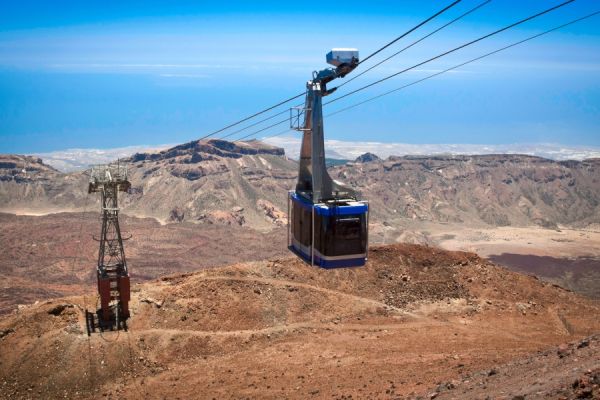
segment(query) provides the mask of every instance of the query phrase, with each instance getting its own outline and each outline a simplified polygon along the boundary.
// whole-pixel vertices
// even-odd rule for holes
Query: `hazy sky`
[[[144,144],[176,143],[191,140],[302,91],[313,70],[327,67],[324,58],[331,47],[356,47],[365,56],[451,2],[441,1],[248,2],[186,2],[4,1],[0,7],[0,152],[30,153],[77,147],[105,148]],[[414,143],[452,143],[495,144],[540,142],[600,146],[600,15],[586,21],[370,103],[325,119],[327,139]],[[484,7],[339,90],[332,98],[561,2],[559,1],[519,1],[493,0]],[[557,11],[326,107],[328,113],[599,9],[598,0],[578,0]],[[482,0],[464,0],[454,8],[358,68],[357,73],[476,5]],[[258,138],[281,131],[281,127],[259,134]]]

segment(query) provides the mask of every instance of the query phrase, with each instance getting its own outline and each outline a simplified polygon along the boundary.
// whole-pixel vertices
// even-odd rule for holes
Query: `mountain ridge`
[[[560,225],[584,226],[600,222],[600,159],[577,161],[554,161],[532,155],[505,155],[391,156],[385,159],[368,156],[358,162],[349,162],[328,168],[332,177],[351,184],[371,202],[374,223],[415,220],[462,223],[475,226],[518,226],[535,225],[555,229]],[[122,197],[123,212],[134,216],[155,218],[163,223],[187,221],[206,223],[250,225],[263,229],[285,224],[286,194],[295,184],[298,163],[287,158],[283,149],[255,141],[233,143],[221,140],[192,141],[157,152],[139,153],[121,161],[129,165],[132,188],[130,194]],[[96,202],[85,193],[86,176],[82,173],[63,174],[55,170],[31,171],[27,179],[17,168],[0,168],[0,212],[25,212],[82,211]]]

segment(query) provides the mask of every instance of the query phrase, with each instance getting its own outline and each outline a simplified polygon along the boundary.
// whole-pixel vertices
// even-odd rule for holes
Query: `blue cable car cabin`
[[[310,264],[325,268],[364,266],[367,258],[368,246],[368,203],[352,200],[332,200],[328,202],[313,204],[301,195],[290,191],[289,200],[290,217],[289,225],[290,249]]]
[[[303,133],[300,155],[298,180],[295,191],[289,192],[288,203],[288,248],[311,264],[326,268],[364,266],[367,259],[368,243],[368,217],[369,207],[367,202],[359,201],[355,190],[341,182],[332,179],[328,173],[325,161],[323,117],[322,110],[322,98],[332,93],[336,88],[327,90],[327,83],[352,71],[358,64],[358,51],[354,49],[333,49],[326,57],[328,63],[334,66],[314,73],[312,79],[308,81],[304,109],[298,111],[295,119],[290,115],[291,127]],[[299,120],[301,114],[305,117],[301,127]]]

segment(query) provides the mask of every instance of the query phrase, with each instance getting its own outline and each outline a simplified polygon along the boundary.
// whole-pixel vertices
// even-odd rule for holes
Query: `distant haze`
[[[334,140],[326,140],[326,151],[329,158],[353,159],[367,152],[371,152],[382,158],[386,158],[392,155],[398,156],[409,155],[437,155],[441,154],[458,155],[511,154],[520,154],[536,156],[556,160],[580,160],[600,157],[600,147],[584,146],[569,146],[549,143],[488,145],[482,144],[418,144],[344,141]],[[266,143],[284,148],[287,155],[292,158],[298,158],[300,146],[300,139],[293,137],[275,137],[264,139]]]
[[[151,146],[147,145],[131,146],[107,149],[67,149],[44,153],[31,154],[40,157],[47,164],[63,172],[70,172],[85,169],[92,165],[109,163],[118,159],[128,157],[136,153],[150,152],[159,151],[174,146],[170,144]]]
[[[600,158],[600,147],[584,146],[569,146],[557,144],[516,144],[494,145],[468,144],[418,144],[342,141],[336,140],[326,140],[326,153],[329,158],[353,160],[360,155],[370,151],[382,158],[386,158],[392,155],[398,156],[409,155],[437,155],[442,154],[455,155],[508,154],[526,154],[556,160],[581,160],[589,158]],[[85,169],[91,165],[106,163],[141,152],[153,152],[172,147],[173,143],[153,146],[147,145],[132,146],[107,149],[68,149],[45,153],[32,154],[42,158],[44,162],[62,171],[67,172]],[[265,139],[265,143],[284,148],[286,155],[293,159],[297,159],[300,147],[300,138],[286,136]]]
[[[600,146],[600,14],[443,74],[428,77],[598,10],[598,1],[578,1],[456,51],[448,52],[550,7],[547,1],[493,1],[467,15],[479,1],[462,1],[367,60],[367,56],[429,18],[451,2],[406,0],[369,2],[348,0],[340,7],[315,7],[312,2],[249,1],[209,2],[139,2],[39,1],[3,1],[0,16],[0,152],[7,154],[47,153],[65,149],[135,146],[141,144],[183,143],[216,131],[303,92],[313,72],[329,67],[324,56],[333,47],[357,47],[362,64],[346,78],[337,79],[329,85],[340,89],[327,98],[324,110],[327,139],[346,141],[402,142],[414,144],[443,143],[563,143],[574,146]],[[231,139],[255,135],[245,129],[254,127],[267,137],[283,130],[288,121],[275,124],[270,118],[303,101],[296,99],[221,132]]]

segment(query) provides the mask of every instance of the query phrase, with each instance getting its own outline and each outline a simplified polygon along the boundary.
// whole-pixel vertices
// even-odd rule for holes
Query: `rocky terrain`
[[[511,155],[414,157],[390,157],[384,160],[368,152],[354,161],[330,167],[332,176],[356,186],[371,203],[370,243],[419,243],[475,252],[519,271],[530,273],[593,297],[600,298],[598,229],[600,214],[600,159],[557,162],[536,157]],[[220,140],[191,142],[158,152],[141,153],[120,161],[128,165],[132,187],[129,194],[121,196],[122,216],[132,218],[123,225],[134,237],[126,244],[135,279],[151,279],[168,272],[193,270],[197,265],[210,266],[266,257],[285,252],[286,194],[294,185],[298,165],[285,157],[282,149],[254,141],[234,143]],[[19,304],[62,295],[81,283],[93,280],[96,245],[91,238],[98,228],[99,197],[87,192],[87,175],[83,172],[62,174],[35,157],[3,155],[0,159],[0,211],[13,214],[45,215],[49,213],[62,213],[40,219],[2,217],[0,244],[9,252],[0,266],[0,277],[6,283],[1,308],[6,312]],[[553,258],[557,268],[520,262],[533,255]],[[86,252],[85,262],[72,263],[71,256],[78,250],[74,243],[80,243]],[[138,243],[145,239],[161,250],[146,248],[138,255]],[[75,276],[68,270],[83,271],[72,281],[64,282],[64,275]],[[202,254],[192,248],[198,238],[203,238]],[[147,217],[165,225],[163,230]],[[38,222],[43,229],[33,229]],[[252,252],[259,247],[263,254]]]
[[[287,210],[286,193],[291,188],[296,172],[295,163],[284,157],[283,150],[254,141],[237,144],[218,140],[195,141],[156,153],[137,154],[121,162],[128,164],[132,186],[129,195],[121,197],[121,205],[124,213],[133,216],[154,218],[163,223],[188,221],[209,224],[251,226],[256,229],[270,229],[287,223],[283,210]],[[100,206],[98,197],[87,193],[87,175],[83,172],[62,174],[42,164],[40,160],[22,156],[0,156],[0,211],[19,214],[43,214],[54,212],[95,210]],[[35,167],[30,166],[36,160]]]
[[[587,296],[600,299],[600,230],[594,227],[582,228],[560,226],[560,229],[550,229],[537,226],[506,226],[500,227],[476,226],[460,223],[447,223],[411,220],[397,220],[392,223],[370,224],[370,243],[377,244],[400,242],[425,244],[451,250],[456,250],[473,252],[494,262],[507,267],[515,271],[534,275],[548,282],[556,284]]]
[[[4,249],[0,256],[0,314],[9,313],[20,305],[94,289],[98,243],[92,238],[99,235],[100,223],[98,212],[77,213],[73,212],[34,216],[0,214],[0,248]],[[536,275],[541,279],[600,300],[600,232],[571,229],[552,230],[533,227],[507,227],[475,229],[460,225],[444,224],[427,224],[411,221],[411,225],[394,227],[382,225],[371,226],[370,243],[377,244],[412,241],[448,249],[474,252],[523,273]],[[233,263],[287,255],[285,226],[266,231],[258,231],[247,226],[191,223],[186,221],[162,225],[150,218],[143,219],[121,215],[121,226],[125,237],[132,237],[124,243],[130,271],[135,282],[141,282],[175,272],[188,272],[202,268],[227,265]]]
[[[12,312],[20,305],[94,289],[96,280],[95,271],[97,263],[98,243],[92,238],[100,234],[100,222],[98,212],[82,213],[60,213],[43,216],[20,216],[0,213],[0,315]],[[120,216],[121,227],[124,237],[130,237],[124,244],[132,280],[138,282],[156,278],[169,273],[190,271],[244,261],[257,260],[287,254],[285,233],[282,228],[261,232],[246,227],[223,225],[199,225],[185,222],[177,224],[161,225],[154,219]]]
[[[582,340],[600,330],[599,304],[536,278],[508,271],[470,253],[444,251],[427,246],[399,245],[372,247],[367,267],[329,271],[313,268],[294,258],[277,258],[166,276],[157,281],[134,285],[129,331],[85,335],[82,309],[95,307],[95,292],[33,304],[0,319],[0,397],[17,399],[36,398],[222,398],[330,398],[334,399],[447,398],[476,399],[491,393],[492,398],[574,398],[582,393],[597,393],[597,372],[600,367],[597,336]]]
[[[419,220],[466,224],[472,226],[486,224],[490,226],[519,226],[536,225],[555,229],[558,224],[584,226],[600,221],[600,159],[577,161],[554,161],[537,157],[520,155],[481,155],[483,156],[391,157],[385,160],[374,159],[365,163],[358,162],[331,170],[334,176],[359,188],[371,202],[374,218],[386,221],[398,217]]]
[[[310,267],[286,253],[286,192],[294,186],[297,167],[280,149],[254,141],[239,143],[213,140],[195,141],[158,152],[137,154],[123,161],[128,167],[133,189],[121,198],[121,225],[126,237],[126,252],[133,283],[129,331],[85,335],[83,309],[96,309],[95,272],[100,199],[87,193],[87,175],[83,172],[62,174],[35,157],[0,155],[0,309],[0,398],[328,398],[475,399],[598,398],[600,307],[600,282],[597,269],[600,258],[600,160],[557,162],[529,156],[379,157],[368,153],[353,162],[332,164],[330,174],[357,187],[371,203],[370,239],[372,246],[367,267],[329,271]],[[434,246],[472,251],[522,272],[512,272],[470,252],[446,251]]]
[[[477,227],[486,226],[538,226],[555,229],[560,225],[584,227],[600,223],[600,159],[577,161],[555,161],[530,156],[512,155],[412,157],[393,157],[383,160],[372,154],[366,154],[354,162],[330,167],[332,176],[355,186],[372,203],[372,221],[376,226],[382,224],[398,226],[407,221],[453,223]],[[163,223],[187,221],[199,223],[250,226],[257,229],[269,229],[286,224],[286,192],[294,187],[298,167],[295,162],[286,158],[282,150],[256,141],[234,143],[221,140],[193,141],[158,153],[137,154],[124,161],[129,165],[132,188],[129,196],[123,196],[123,212],[129,215],[154,218]],[[64,211],[83,211],[96,208],[97,199],[86,193],[86,176],[82,173],[61,174],[35,159],[19,156],[0,156],[0,212],[35,214]]]
[[[50,166],[43,163],[42,159],[35,157],[16,155],[0,155],[0,211],[8,210],[8,212],[41,214],[53,211],[69,211],[82,209],[86,203],[87,186],[86,188],[87,177],[83,173],[63,174]]]
[[[564,343],[560,345],[492,368],[465,375],[459,379],[441,383],[434,388],[423,398],[450,399],[471,399],[492,398],[527,399],[600,399],[600,368],[598,364],[598,355],[600,351],[600,334],[589,337],[569,343]]]
[[[56,175],[58,171],[52,167],[46,164],[44,164],[41,158],[28,156],[14,155],[1,155],[0,168],[3,172],[0,179],[5,182],[14,181],[18,183],[31,182],[40,179],[49,178]]]

